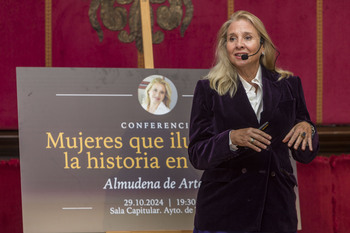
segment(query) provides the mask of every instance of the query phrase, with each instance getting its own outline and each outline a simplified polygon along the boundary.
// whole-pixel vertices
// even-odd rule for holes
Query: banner
[[[159,69],[55,68],[17,68],[17,80],[19,115],[19,124],[24,232],[93,232],[116,231],[157,230],[192,230],[197,190],[200,185],[200,172],[192,168],[187,155],[189,119],[193,92],[197,80],[206,74],[208,70]],[[156,110],[151,107],[157,100],[160,104]]]

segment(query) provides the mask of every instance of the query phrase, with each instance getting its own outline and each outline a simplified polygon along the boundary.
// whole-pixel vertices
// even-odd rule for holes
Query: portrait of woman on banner
[[[173,106],[172,101],[173,92],[170,81],[166,80],[166,78],[161,76],[151,76],[151,80],[145,88],[143,93],[139,94],[139,98],[142,106],[146,111],[155,115],[162,115],[166,114],[170,112]],[[148,82],[146,78],[143,82]]]

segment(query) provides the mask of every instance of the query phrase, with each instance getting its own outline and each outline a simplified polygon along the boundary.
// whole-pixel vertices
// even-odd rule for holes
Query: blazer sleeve
[[[188,151],[190,161],[195,168],[203,170],[216,167],[223,162],[231,159],[237,156],[239,152],[230,150],[229,141],[229,135],[230,129],[221,132],[217,132],[214,121],[214,114],[213,105],[216,92],[210,88],[208,80],[201,80],[197,82],[194,94],[191,113],[189,136],[190,141]]]
[[[296,110],[296,120],[294,125],[300,122],[305,121],[312,125],[315,129],[315,134],[313,135],[312,142],[313,151],[310,151],[308,147],[307,147],[305,151],[303,151],[299,148],[298,150],[291,149],[293,158],[297,161],[303,163],[308,163],[312,161],[316,156],[318,152],[319,148],[319,138],[315,125],[311,122],[309,114],[307,109],[303,90],[301,81],[299,77],[295,77],[293,78],[288,78],[289,82],[290,80],[291,87],[294,93],[294,95],[297,101]]]

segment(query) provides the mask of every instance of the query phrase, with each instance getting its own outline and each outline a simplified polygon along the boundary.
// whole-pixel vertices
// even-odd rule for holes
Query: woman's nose
[[[244,44],[242,39],[240,38],[238,38],[236,43],[236,47],[238,48],[242,48]]]

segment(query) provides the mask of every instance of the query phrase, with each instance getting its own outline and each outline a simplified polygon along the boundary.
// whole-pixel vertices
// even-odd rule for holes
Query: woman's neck
[[[148,108],[148,111],[152,113],[154,113],[157,109],[160,103],[156,104],[153,104],[151,103]]]
[[[257,73],[259,68],[259,64],[255,65],[253,66],[255,67],[250,67],[239,69],[237,69],[238,73],[241,77],[242,78],[248,82],[248,83],[252,84],[252,81],[255,77]]]

